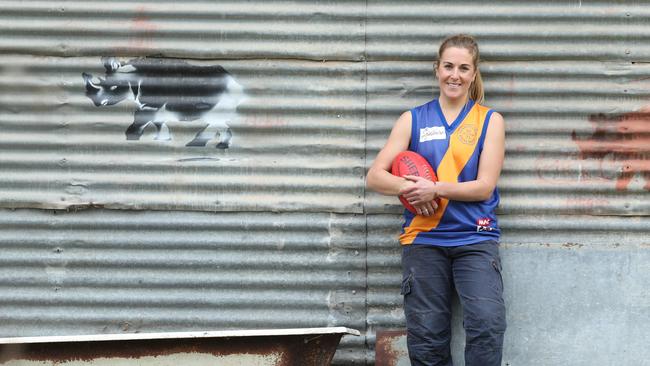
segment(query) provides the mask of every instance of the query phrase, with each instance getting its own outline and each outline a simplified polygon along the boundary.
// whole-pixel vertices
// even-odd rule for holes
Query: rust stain
[[[594,132],[585,139],[579,138],[573,130],[572,139],[579,147],[581,160],[595,159],[600,161],[601,165],[607,160],[612,160],[618,169],[616,187],[617,191],[625,191],[636,174],[641,175],[645,181],[644,190],[650,190],[650,106],[646,106],[635,112],[612,116],[601,114],[590,116],[589,121],[594,126]]]
[[[394,346],[400,338],[406,337],[406,330],[384,330],[380,331],[377,331],[376,335],[375,352],[375,366],[394,366],[398,364],[399,359],[405,357],[406,355],[405,351],[397,349]]]
[[[256,336],[250,337],[170,339],[76,342],[13,344],[0,345],[0,364],[12,360],[53,361],[58,362],[81,361],[88,362],[98,358],[137,359],[150,356],[166,356],[183,353],[211,354],[215,356],[240,355],[281,355],[276,366],[287,366],[304,365],[323,366],[330,365],[341,336],[340,334],[321,335]]]

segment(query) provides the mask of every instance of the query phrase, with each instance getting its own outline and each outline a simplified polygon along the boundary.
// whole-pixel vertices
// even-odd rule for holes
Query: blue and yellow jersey
[[[471,181],[477,179],[479,159],[492,110],[470,100],[453,123],[447,124],[437,99],[411,110],[412,118],[412,129],[409,149],[418,153],[427,159],[435,171],[440,182],[460,182]],[[496,187],[490,198],[484,201],[466,202],[440,199],[440,204],[434,215],[429,217],[415,215],[405,209],[405,222],[400,239],[400,244],[423,244],[445,246],[457,246],[477,243],[488,240],[499,240],[500,235],[495,210],[499,202],[498,191]]]

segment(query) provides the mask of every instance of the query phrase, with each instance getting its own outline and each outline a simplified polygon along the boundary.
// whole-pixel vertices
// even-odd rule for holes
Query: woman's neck
[[[440,96],[438,100],[442,111],[448,124],[452,124],[458,116],[469,101],[469,97],[454,99],[450,99]]]
[[[457,98],[451,99],[444,97],[446,96],[441,95],[439,98],[439,102],[441,106],[441,108],[451,110],[457,110],[462,108],[467,104],[469,100],[469,96],[466,96],[462,98]]]

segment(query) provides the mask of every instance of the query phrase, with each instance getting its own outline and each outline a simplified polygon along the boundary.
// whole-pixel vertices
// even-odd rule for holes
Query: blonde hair
[[[439,61],[441,56],[446,49],[452,47],[467,49],[472,56],[473,61],[473,65],[476,71],[476,75],[474,80],[470,86],[469,93],[470,98],[479,104],[483,102],[484,98],[484,88],[480,70],[478,67],[479,60],[479,50],[478,45],[474,37],[466,34],[457,34],[455,35],[449,36],[442,41],[438,53],[438,60],[435,64],[436,69],[439,65]]]

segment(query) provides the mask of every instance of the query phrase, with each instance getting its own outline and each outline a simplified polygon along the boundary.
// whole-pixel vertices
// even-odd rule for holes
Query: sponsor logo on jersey
[[[446,139],[446,132],[443,126],[437,127],[429,127],[420,129],[420,142],[424,142],[432,140],[442,140]]]
[[[486,231],[492,231],[495,229],[491,227],[491,222],[493,221],[489,218],[479,218],[477,221],[477,232]]]

